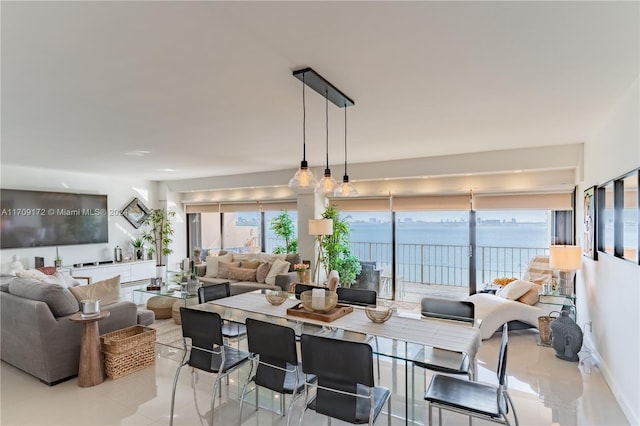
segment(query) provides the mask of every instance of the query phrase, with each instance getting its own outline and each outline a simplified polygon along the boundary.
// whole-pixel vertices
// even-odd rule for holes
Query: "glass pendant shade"
[[[357,196],[358,192],[353,185],[349,180],[349,177],[345,175],[342,183],[338,185],[338,186],[333,193],[334,197],[350,197]]]
[[[332,194],[338,186],[337,181],[332,177],[329,169],[325,169],[325,173],[323,178],[319,180],[316,187],[319,192],[326,194]]]
[[[303,189],[314,188],[316,184],[316,180],[314,175],[309,169],[306,161],[302,161],[300,168],[295,174],[293,178],[289,182],[288,186],[293,189]]]

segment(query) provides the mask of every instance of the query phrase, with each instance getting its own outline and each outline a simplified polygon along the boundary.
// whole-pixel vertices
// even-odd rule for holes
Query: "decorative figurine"
[[[556,357],[565,360],[575,362],[579,361],[578,353],[582,347],[583,337],[582,331],[569,315],[569,311],[563,310],[558,318],[551,322],[550,327],[552,335],[552,345],[556,352]]]

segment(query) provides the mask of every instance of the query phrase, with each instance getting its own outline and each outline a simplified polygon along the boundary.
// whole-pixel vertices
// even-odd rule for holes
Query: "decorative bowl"
[[[267,290],[265,293],[265,297],[270,304],[275,305],[280,305],[285,301],[287,300],[288,296],[288,292],[281,290]]]
[[[337,293],[323,290],[324,294],[324,298],[319,298],[319,300],[314,301],[312,296],[313,290],[309,290],[301,293],[300,298],[302,304],[305,310],[309,312],[325,313],[331,311],[337,304],[338,298]]]
[[[365,311],[366,315],[369,319],[375,323],[383,323],[390,319],[393,313],[392,309],[388,307],[370,305],[365,307]]]

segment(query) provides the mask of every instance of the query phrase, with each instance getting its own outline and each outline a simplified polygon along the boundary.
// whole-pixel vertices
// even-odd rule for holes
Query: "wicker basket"
[[[557,311],[552,311],[549,316],[542,316],[538,317],[538,327],[540,338],[541,344],[547,345],[551,345],[551,336],[550,323],[557,318],[550,315]]]
[[[106,373],[109,378],[116,379],[144,368],[155,364],[155,348],[156,330],[152,328],[137,325],[105,334],[101,336],[102,350],[105,356]]]

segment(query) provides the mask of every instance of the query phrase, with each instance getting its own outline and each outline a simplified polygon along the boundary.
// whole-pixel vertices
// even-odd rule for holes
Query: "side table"
[[[110,316],[110,311],[101,311],[99,316],[84,318],[79,311],[68,318],[72,321],[82,323],[83,328],[82,330],[78,381],[79,387],[89,387],[97,385],[103,382],[105,377],[102,359],[101,348],[98,325],[98,321]]]

